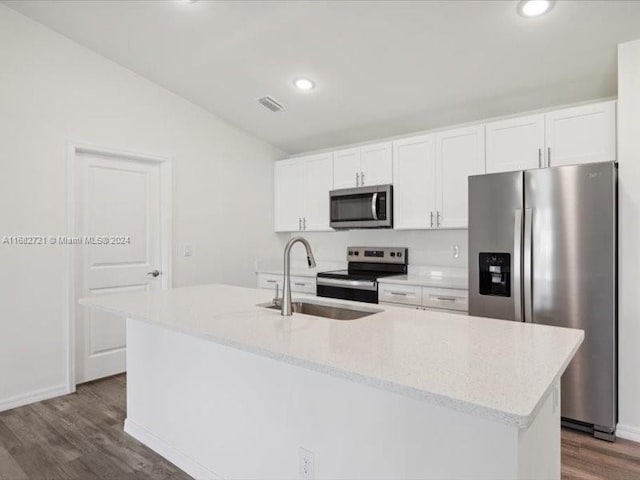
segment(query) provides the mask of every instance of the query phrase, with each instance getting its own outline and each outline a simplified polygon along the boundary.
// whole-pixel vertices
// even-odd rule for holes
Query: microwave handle
[[[372,199],[371,206],[371,210],[373,217],[374,220],[378,220],[377,203],[378,194],[377,192],[373,194]]]

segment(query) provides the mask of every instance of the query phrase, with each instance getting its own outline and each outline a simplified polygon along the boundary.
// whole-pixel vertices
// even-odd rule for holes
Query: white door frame
[[[78,153],[89,153],[159,164],[160,168],[161,252],[161,269],[162,273],[161,284],[163,289],[172,288],[172,157],[140,153],[92,145],[69,140],[67,151],[67,235],[71,237],[76,236],[76,214],[75,207],[77,180],[75,176],[75,164]],[[75,269],[76,253],[73,245],[67,245],[67,295],[68,299],[66,320],[67,340],[67,388],[69,394],[76,391],[75,374],[75,330],[76,304]]]

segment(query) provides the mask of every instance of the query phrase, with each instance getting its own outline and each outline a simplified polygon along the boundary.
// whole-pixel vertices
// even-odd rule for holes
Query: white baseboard
[[[64,395],[71,393],[68,388],[68,385],[64,384],[50,387],[3,399],[0,399],[0,412],[48,399]]]
[[[171,445],[165,440],[158,437],[145,428],[137,424],[129,419],[125,419],[124,431],[172,463],[197,480],[223,480],[222,477],[216,474],[189,456],[179,449]]]
[[[629,440],[636,442],[640,442],[640,427],[637,427],[628,425],[624,425],[619,423],[616,430],[616,435],[621,438]]]

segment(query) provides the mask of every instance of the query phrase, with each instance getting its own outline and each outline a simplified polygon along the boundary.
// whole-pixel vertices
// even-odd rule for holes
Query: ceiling
[[[330,1],[228,1],[185,4],[173,1],[5,1],[8,6],[149,79],[289,153],[320,149],[562,104],[616,95],[616,43],[640,38],[640,1],[558,1],[549,14],[538,18],[522,18],[516,12],[516,1]],[[271,113],[255,100],[269,94],[287,106],[285,112]],[[292,79],[305,75],[318,83],[315,90],[305,93],[293,89]]]

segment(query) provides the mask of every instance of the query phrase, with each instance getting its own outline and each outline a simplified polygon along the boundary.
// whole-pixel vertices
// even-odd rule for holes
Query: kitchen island
[[[324,302],[384,310],[356,320],[343,321],[298,314],[281,318],[279,311],[257,305],[270,301],[274,292],[223,285],[208,285],[155,292],[131,293],[82,299],[81,304],[127,317],[127,417],[124,430],[197,478],[262,479],[449,478],[515,479],[520,478],[560,478],[560,377],[584,339],[583,331],[425,311],[321,299]],[[311,475],[300,471],[310,461]]]

